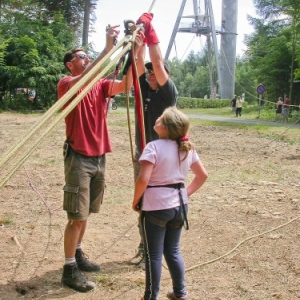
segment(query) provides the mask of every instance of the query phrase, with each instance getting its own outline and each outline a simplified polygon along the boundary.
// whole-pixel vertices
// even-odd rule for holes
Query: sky
[[[105,29],[108,24],[112,25],[120,25],[119,42],[124,36],[124,20],[131,20],[136,21],[143,12],[148,12],[154,2],[152,11],[154,17],[152,22],[160,41],[160,46],[164,57],[168,47],[170,38],[183,0],[128,0],[129,1],[121,0],[100,0],[97,5],[95,30],[96,32],[89,37],[89,41],[93,43],[96,51],[100,52],[104,48],[105,42]],[[238,0],[237,48],[236,50],[238,55],[242,55],[246,48],[243,43],[244,35],[253,32],[253,28],[248,24],[247,15],[255,16],[255,11],[252,0]],[[205,39],[195,37],[195,34],[189,33],[181,33],[177,32],[175,40],[176,48],[173,46],[170,54],[169,59],[176,57],[180,60],[184,60],[192,49],[196,52],[201,51],[205,43]],[[211,0],[213,10],[216,29],[220,28],[222,11],[222,0]],[[187,0],[183,14],[185,16],[193,14],[193,0]],[[200,7],[202,14],[204,11],[204,1],[200,1]],[[192,19],[182,19],[181,22],[192,22]],[[221,45],[218,40],[218,47]]]

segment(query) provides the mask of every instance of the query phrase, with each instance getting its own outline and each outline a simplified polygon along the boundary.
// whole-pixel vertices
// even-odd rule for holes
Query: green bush
[[[230,106],[230,102],[232,102],[228,99],[209,99],[195,98],[183,97],[179,97],[178,100],[177,107],[182,109],[185,108],[217,108],[226,107]],[[126,96],[118,96],[114,98],[118,106],[126,106]],[[129,98],[129,103],[130,107],[133,107],[134,105],[135,98],[131,96]],[[243,106],[247,106],[247,105],[246,101]]]
[[[117,105],[123,107],[127,106],[126,101],[126,96],[117,96],[114,98]],[[134,106],[135,98],[131,96],[129,98],[129,106],[132,107]]]
[[[230,100],[228,99],[209,99],[197,98],[179,97],[178,102],[178,107],[183,109],[184,108],[215,108],[228,107],[230,104]]]

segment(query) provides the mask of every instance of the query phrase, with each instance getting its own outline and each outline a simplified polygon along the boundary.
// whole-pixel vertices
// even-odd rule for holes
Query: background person
[[[122,80],[113,82],[104,78],[99,80],[86,95],[68,115],[65,119],[66,126],[65,163],[64,161],[65,179],[63,208],[67,211],[68,221],[65,229],[64,240],[65,263],[63,269],[62,284],[81,292],[87,292],[95,287],[95,283],[86,279],[79,271],[91,272],[100,270],[100,265],[90,262],[84,254],[81,247],[82,239],[86,229],[88,216],[92,213],[98,213],[103,199],[105,184],[105,170],[106,160],[105,153],[112,151],[111,143],[108,132],[106,115],[108,108],[106,98],[123,92],[128,91],[132,84],[132,75],[129,71],[128,79],[125,75]],[[119,32],[114,25],[107,32],[106,47],[95,61],[91,63],[89,58],[82,48],[76,48],[67,52],[64,57],[64,64],[71,74],[62,78],[58,84],[58,98],[62,97],[100,61],[113,47],[115,39]],[[136,55],[141,46],[144,36],[142,32],[137,35],[135,49]],[[83,87],[78,94],[85,88]]]
[[[241,117],[242,113],[242,109],[243,103],[244,102],[242,98],[239,96],[238,95],[236,102],[236,117],[239,117],[237,116]]]
[[[284,102],[282,108],[282,114],[283,122],[288,122],[289,114],[290,107],[291,103],[290,99],[287,97],[285,97]]]
[[[233,115],[236,115],[236,105],[237,97],[236,94],[232,100],[231,99],[231,103],[232,111]]]
[[[189,121],[185,115],[174,107],[168,107],[156,121],[154,128],[160,138],[147,144],[140,158],[141,168],[135,187],[132,209],[138,212],[140,199],[144,194],[142,206],[142,225],[144,237],[146,262],[146,284],[143,300],[158,299],[162,269],[162,255],[164,255],[172,279],[173,289],[167,295],[168,299],[181,300],[187,299],[187,293],[185,284],[184,263],[180,250],[180,240],[183,223],[186,222],[186,215],[188,208],[188,197],[200,188],[206,180],[208,175],[198,155],[188,137]],[[185,188],[184,183],[190,168],[195,175],[191,183]]]
[[[275,121],[280,120],[281,122],[282,118],[282,109],[283,103],[282,99],[283,101],[282,97],[279,97],[277,102],[276,103],[275,118],[274,122]]]
[[[151,22],[153,15],[144,12],[137,22],[138,24],[143,23],[145,30],[145,38],[149,49],[149,53],[151,61],[145,64],[146,45],[144,44],[138,54],[137,66],[142,97],[144,112],[144,120],[146,143],[158,139],[158,135],[153,127],[157,118],[163,113],[164,109],[170,106],[175,106],[177,101],[178,93],[175,85],[171,78],[171,71],[168,63],[164,60],[162,56],[158,38]],[[135,139],[136,149],[134,165],[134,181],[136,181],[140,168],[139,158],[142,152],[141,137],[141,129],[139,128],[136,115]],[[140,238],[140,242],[136,256],[129,261],[133,264],[137,264],[144,269],[144,244],[141,229],[139,225]],[[140,217],[138,222],[140,225]]]

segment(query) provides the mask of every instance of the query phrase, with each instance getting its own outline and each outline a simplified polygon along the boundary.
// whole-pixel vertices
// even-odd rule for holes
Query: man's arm
[[[88,73],[97,63],[103,59],[103,58],[114,46],[116,38],[120,32],[120,31],[116,29],[119,25],[115,26],[110,26],[107,31],[106,34],[106,45],[105,47],[99,55],[88,67],[83,73],[84,74]]]
[[[153,163],[152,163],[148,161],[142,161],[141,164],[141,168],[137,179],[135,185],[134,195],[132,205],[133,210],[135,211],[139,211],[141,209],[139,208],[138,207],[139,203],[146,189],[153,170]]]
[[[144,26],[145,32],[145,36],[149,49],[150,60],[151,60],[156,79],[159,85],[162,86],[166,83],[169,77],[169,75],[165,69],[164,66],[164,61],[159,44],[159,40],[156,33],[154,28],[151,22],[153,18],[153,14],[145,13],[138,19],[137,24],[143,24]]]
[[[162,56],[161,50],[159,44],[157,43],[158,44],[153,44],[149,45],[149,51],[150,59],[152,63],[153,69],[154,70],[156,79],[159,85],[162,86],[166,83],[169,77],[169,75],[166,71],[164,67],[164,60]]]
[[[137,56],[137,67],[138,75],[139,77],[145,73],[145,60],[146,50],[146,46],[147,45],[143,44]]]

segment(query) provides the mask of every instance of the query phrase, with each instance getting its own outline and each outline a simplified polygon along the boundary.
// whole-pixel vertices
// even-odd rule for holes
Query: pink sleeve
[[[192,163],[190,164],[192,164],[198,161],[199,159],[200,161],[200,158],[196,150],[195,149],[191,150],[193,151],[192,154]]]
[[[155,164],[157,156],[157,151],[156,151],[154,142],[151,142],[147,144],[143,151],[141,156],[139,160],[140,162],[143,161],[148,161],[154,164]]]

